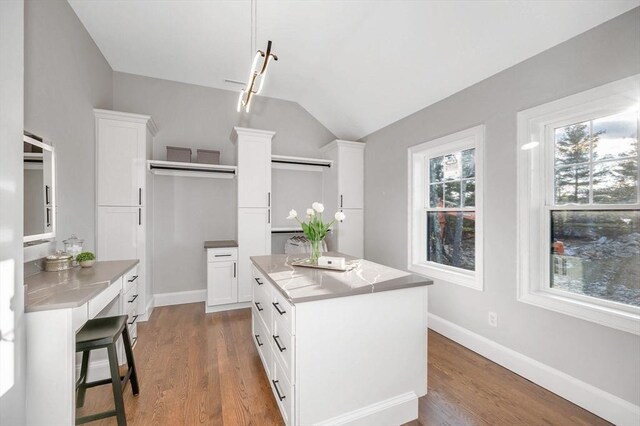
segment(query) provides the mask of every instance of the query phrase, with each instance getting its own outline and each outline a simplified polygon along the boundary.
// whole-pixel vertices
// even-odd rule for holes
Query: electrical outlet
[[[498,327],[498,316],[496,312],[489,311],[488,314],[488,324],[493,327]]]

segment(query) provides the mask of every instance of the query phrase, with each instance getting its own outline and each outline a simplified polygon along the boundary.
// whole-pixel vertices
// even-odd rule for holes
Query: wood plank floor
[[[279,425],[283,423],[252,340],[251,329],[251,314],[249,309],[205,315],[203,303],[184,305],[156,308],[149,322],[139,324],[139,338],[135,354],[141,388],[138,396],[133,398],[129,384],[125,392],[128,425]],[[420,418],[407,425],[605,425],[609,423],[436,333],[429,330],[428,395],[420,399]],[[77,415],[112,409],[113,403],[109,385],[87,390],[86,405],[77,411]],[[90,425],[116,425],[115,417],[95,422]]]

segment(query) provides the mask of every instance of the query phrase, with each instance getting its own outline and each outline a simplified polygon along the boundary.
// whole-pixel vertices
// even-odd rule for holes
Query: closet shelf
[[[332,160],[313,158],[297,157],[278,155],[272,155],[271,158],[272,168],[293,170],[310,171],[314,171],[321,172],[323,169],[332,167],[333,162]]]
[[[237,173],[237,166],[203,164],[199,163],[176,162],[156,160],[148,160],[147,163],[149,171],[153,174],[158,175],[209,178],[214,178],[231,179],[235,177]]]

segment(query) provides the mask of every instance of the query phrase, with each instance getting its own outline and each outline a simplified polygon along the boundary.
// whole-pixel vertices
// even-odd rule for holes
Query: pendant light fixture
[[[238,113],[244,108],[245,112],[249,112],[251,103],[253,96],[259,94],[263,88],[266,77],[266,73],[271,60],[277,61],[278,57],[271,52],[272,46],[272,41],[268,40],[266,51],[256,50],[257,28],[257,0],[251,0],[251,51],[255,53],[252,63],[248,79],[245,88],[240,91],[237,107]]]

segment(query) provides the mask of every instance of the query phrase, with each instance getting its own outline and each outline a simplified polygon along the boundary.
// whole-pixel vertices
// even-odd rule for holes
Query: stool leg
[[[77,400],[76,407],[83,407],[85,399],[88,368],[90,352],[89,350],[85,350],[82,355],[82,359],[80,375],[78,387]]]
[[[128,369],[131,370],[130,378],[132,390],[133,395],[139,395],[139,386],[135,364],[133,354],[131,341],[128,329],[126,326],[123,332],[123,340],[125,352],[127,360]]]
[[[126,421],[125,408],[123,398],[123,393],[119,370],[115,343],[107,345],[107,349],[111,374],[112,386],[118,426],[126,426]]]

